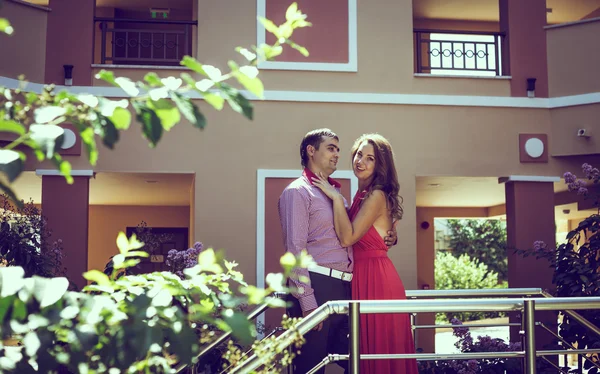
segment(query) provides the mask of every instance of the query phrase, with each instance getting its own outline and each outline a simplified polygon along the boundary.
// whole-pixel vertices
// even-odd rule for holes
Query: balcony
[[[172,20],[103,18],[97,17],[94,21],[97,26],[94,30],[99,30],[100,35],[96,50],[100,55],[93,58],[98,64],[126,65],[143,65],[178,66],[183,56],[192,54],[192,44],[194,27],[198,21]]]
[[[503,76],[501,53],[502,38],[505,34],[498,32],[492,32],[449,30],[414,29],[415,45],[416,73],[436,75],[483,76]]]

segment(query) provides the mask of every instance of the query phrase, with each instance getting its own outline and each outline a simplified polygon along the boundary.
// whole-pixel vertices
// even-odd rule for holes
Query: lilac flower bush
[[[419,362],[419,373],[424,374],[465,374],[488,373],[500,373],[513,374],[522,373],[521,362],[522,360],[518,358],[509,359],[501,358],[490,358],[477,360],[449,360],[433,362]],[[500,352],[513,352],[522,350],[520,342],[507,344],[504,340],[487,336],[478,336],[476,341],[472,336],[469,328],[463,325],[463,322],[458,319],[454,318],[450,322],[455,326],[453,329],[453,335],[459,339],[454,345],[462,352],[467,353]]]
[[[198,258],[200,253],[203,249],[203,244],[200,242],[196,242],[193,247],[188,249],[184,251],[180,251],[175,249],[171,249],[168,253],[165,263],[169,267],[170,271],[177,275],[184,280],[185,277],[183,271],[184,269],[193,267],[198,264]]]
[[[600,229],[600,170],[585,162],[581,167],[583,176],[581,179],[571,172],[566,172],[563,176],[569,191],[576,193],[586,200],[592,200],[596,211],[579,223],[578,227],[569,232],[565,238],[566,242],[561,244],[556,248],[541,241],[534,241],[532,249],[515,251],[525,257],[534,256],[538,259],[546,259],[554,270],[553,283],[556,287],[554,295],[560,297],[575,297],[600,296],[600,274],[598,270],[600,266],[600,235],[597,234]],[[558,332],[564,340],[572,344],[577,344],[578,348],[585,348],[592,349],[600,347],[600,340],[568,315],[564,315]],[[584,317],[596,325],[600,327],[600,311],[579,311]],[[584,368],[588,368],[592,366],[585,361]]]

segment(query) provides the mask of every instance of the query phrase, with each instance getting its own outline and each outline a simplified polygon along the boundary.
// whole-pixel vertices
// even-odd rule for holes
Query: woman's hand
[[[323,191],[327,197],[328,196],[331,200],[333,200],[338,197],[341,197],[341,195],[336,189],[336,188],[329,183],[327,178],[324,178],[323,174],[319,173],[317,178],[312,177],[313,184]]]

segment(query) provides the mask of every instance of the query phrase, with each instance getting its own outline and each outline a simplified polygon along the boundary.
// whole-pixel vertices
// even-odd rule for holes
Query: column
[[[48,226],[52,233],[51,240],[61,239],[63,243],[63,264],[67,272],[66,276],[80,289],[88,283],[81,275],[88,269],[89,184],[89,180],[94,172],[90,170],[72,170],[74,184],[68,184],[63,176],[59,175],[56,170],[37,170],[36,174],[42,176],[42,214],[48,219]]]
[[[502,56],[503,75],[511,75],[511,97],[527,97],[527,79],[535,77],[535,97],[548,97],[548,81],[546,35],[545,29],[546,23],[546,0],[499,0],[500,20],[500,31],[505,33],[505,38],[501,48]]]
[[[48,13],[46,44],[46,58],[45,83],[64,84],[64,70],[63,65],[73,65],[73,85],[80,86],[90,86],[92,81],[92,58],[94,46],[94,22],[95,0],[50,0],[49,7],[53,10]]]
[[[510,288],[539,288],[553,290],[552,280],[553,270],[545,259],[536,259],[535,256],[524,257],[513,253],[515,249],[531,249],[535,241],[543,241],[551,247],[555,246],[555,230],[554,182],[560,181],[559,177],[514,176],[500,179],[505,184],[507,228],[508,266],[508,282]],[[536,332],[537,349],[540,349],[552,340],[548,333],[538,328]],[[553,313],[549,312],[541,313],[537,312],[536,321],[546,322],[552,325],[557,324]],[[511,342],[521,341],[518,335],[518,328],[512,328],[511,333]],[[519,322],[514,315],[510,317],[511,322]]]

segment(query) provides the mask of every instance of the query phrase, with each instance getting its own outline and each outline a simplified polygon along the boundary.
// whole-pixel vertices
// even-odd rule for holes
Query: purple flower
[[[543,241],[535,241],[533,244],[533,246],[534,250],[539,251],[545,251],[547,248],[547,244]]]
[[[584,187],[580,187],[577,191],[577,194],[580,195],[587,195],[588,193],[588,189]]]
[[[467,361],[467,367],[471,370],[475,371],[478,367],[478,361],[476,360],[471,360]]]
[[[170,271],[182,278],[184,278],[183,269],[194,267],[198,263],[198,259],[199,255],[203,248],[203,244],[200,242],[196,242],[193,247],[188,249],[184,251],[180,251],[176,249],[172,249],[168,252],[167,257],[165,263],[170,269]]]
[[[563,176],[565,180],[565,183],[569,184],[575,182],[577,178],[575,175],[570,172],[566,172]]]

